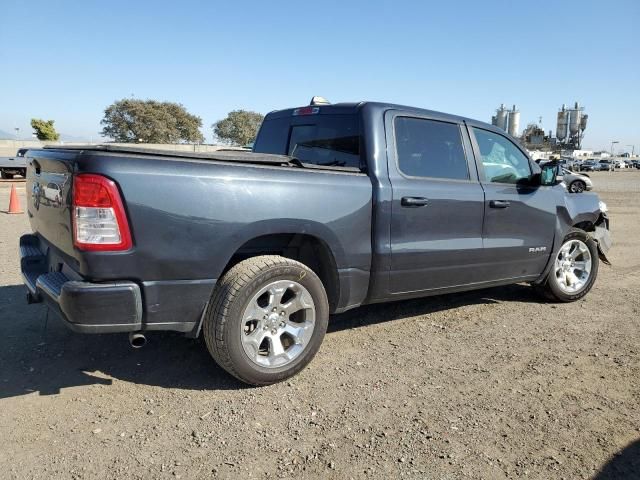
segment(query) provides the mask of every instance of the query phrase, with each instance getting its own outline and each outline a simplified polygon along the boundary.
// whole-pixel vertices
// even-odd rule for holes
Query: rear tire
[[[239,263],[230,269],[216,285],[204,319],[203,334],[209,353],[222,368],[243,382],[254,385],[268,385],[287,379],[301,371],[313,358],[321,345],[328,325],[329,307],[326,293],[322,282],[314,272],[302,263],[279,256],[270,255],[250,258]]]
[[[599,264],[599,257],[597,245],[588,233],[583,230],[572,228],[564,239],[561,247],[554,258],[552,267],[544,283],[537,287],[538,291],[548,300],[559,302],[573,302],[585,296],[592,288],[597,277]]]

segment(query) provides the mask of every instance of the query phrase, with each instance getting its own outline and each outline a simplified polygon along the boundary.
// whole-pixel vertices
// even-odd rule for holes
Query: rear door
[[[543,271],[552,248],[555,230],[556,212],[555,196],[549,191],[550,187],[534,185],[532,164],[527,156],[508,136],[472,125],[469,129],[478,165],[478,171],[485,194],[483,235],[486,280],[491,281],[535,278]]]
[[[472,158],[469,140],[461,124],[444,117],[415,115],[389,110],[385,115],[389,177],[392,185],[392,197],[390,234],[391,246],[390,292],[394,294],[408,294],[472,283],[481,280],[475,265],[482,259],[482,232],[484,196]]]

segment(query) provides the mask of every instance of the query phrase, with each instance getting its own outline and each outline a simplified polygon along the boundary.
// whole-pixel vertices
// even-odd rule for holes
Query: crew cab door
[[[484,194],[478,180],[468,137],[461,123],[453,122],[445,117],[416,115],[397,111],[388,111],[385,115],[385,124],[389,178],[392,186],[392,197],[390,231],[391,254],[389,286],[390,294],[407,294],[461,285],[478,281],[477,263],[482,261],[482,233]]]
[[[543,271],[552,249],[555,229],[556,215],[555,196],[548,190],[552,187],[539,186],[534,180],[532,163],[527,156],[510,138],[497,132],[470,125],[469,131],[477,161],[480,180],[485,193],[483,237],[486,281],[493,281],[511,279],[528,279],[535,278]]]

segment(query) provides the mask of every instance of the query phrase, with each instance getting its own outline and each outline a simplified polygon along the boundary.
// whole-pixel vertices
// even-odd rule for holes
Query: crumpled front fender
[[[606,255],[612,245],[612,240],[610,232],[608,228],[609,222],[607,216],[603,213],[600,218],[599,221],[595,226],[595,230],[589,233],[597,243],[598,247],[599,258],[607,265],[612,265]]]
[[[606,254],[612,246],[612,241],[609,229],[609,219],[607,213],[600,210],[599,199],[598,195],[593,193],[570,194],[561,191],[561,196],[558,200],[558,206],[553,247],[547,265],[539,277],[532,283],[540,284],[545,281],[553,265],[554,259],[558,252],[562,242],[569,230],[574,226],[585,229],[590,236],[596,241],[598,248],[598,256],[606,265],[612,265]]]

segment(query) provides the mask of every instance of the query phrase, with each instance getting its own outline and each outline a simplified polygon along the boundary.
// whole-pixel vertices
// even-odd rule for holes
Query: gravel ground
[[[28,230],[27,216],[0,214],[0,408],[0,464],[3,478],[376,478],[600,478],[640,478],[640,331],[638,289],[640,282],[640,171],[592,174],[597,189],[610,207],[615,245],[610,256],[614,267],[602,266],[595,288],[583,301],[566,305],[543,303],[526,284],[369,307],[331,318],[330,330],[317,357],[307,369],[288,382],[264,388],[246,388],[212,363],[201,342],[172,334],[153,334],[144,350],[130,350],[126,335],[82,336],[69,331],[40,305],[26,305],[15,251],[19,234]],[[8,185],[0,184],[0,209],[8,205]]]

